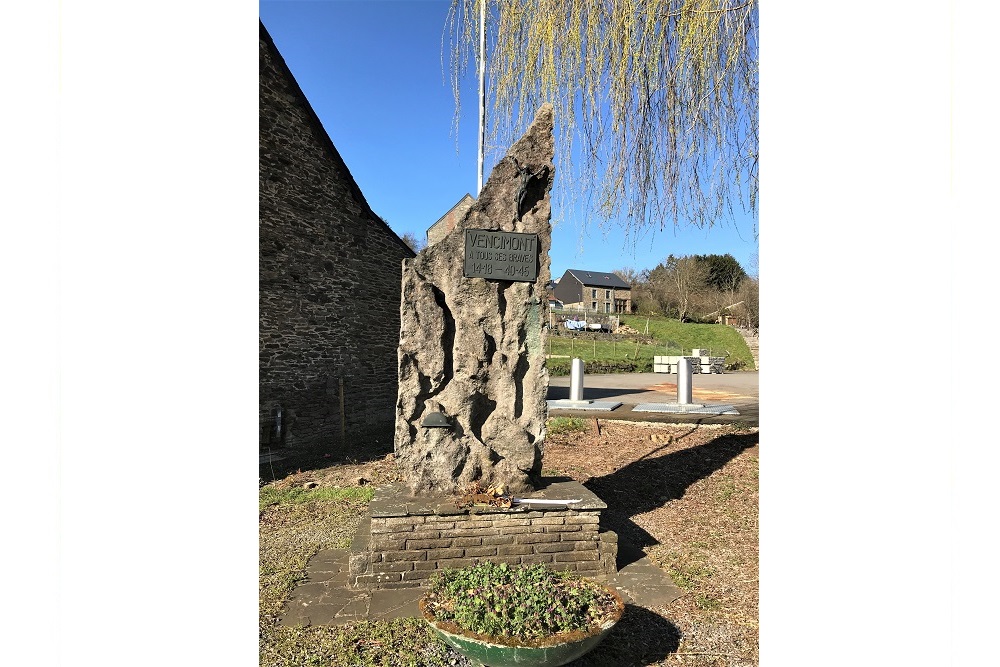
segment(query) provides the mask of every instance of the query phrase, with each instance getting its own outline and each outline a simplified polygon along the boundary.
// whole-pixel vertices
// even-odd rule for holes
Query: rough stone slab
[[[636,405],[632,408],[633,412],[649,412],[672,413],[695,414],[726,415],[738,415],[740,414],[733,405],[684,404],[670,403],[665,404],[661,403],[645,403]]]
[[[623,402],[603,401],[572,401],[568,399],[551,399],[546,402],[549,409],[564,409],[581,410],[604,411],[611,411],[621,406]]]
[[[349,551],[346,549],[328,549],[316,553],[309,561],[310,570],[317,573],[337,574],[345,571]]]
[[[420,613],[417,602],[426,591],[421,588],[401,588],[389,590],[377,590],[372,592],[368,615],[370,619],[387,619],[407,617],[419,617]]]
[[[629,562],[618,570],[617,574],[609,580],[610,584],[632,603],[647,608],[663,607],[681,596],[681,592],[667,574],[653,563],[640,551],[632,547],[624,547],[622,557]]]
[[[372,518],[390,518],[411,516],[479,514],[483,516],[508,515],[515,520],[527,512],[544,512],[574,510],[579,511],[602,510],[607,509],[607,504],[591,491],[577,481],[561,478],[541,478],[536,490],[517,495],[524,499],[555,499],[559,500],[578,499],[582,502],[564,506],[555,505],[519,504],[506,509],[494,508],[458,508],[456,504],[457,496],[450,494],[413,494],[407,486],[399,483],[377,487],[369,507]]]
[[[369,513],[372,518],[376,517],[383,518],[409,516],[410,512],[408,508],[408,494],[396,493],[379,493],[380,489],[376,489],[373,499],[369,503]]]
[[[398,394],[395,425],[395,453],[408,485],[414,491],[452,493],[477,480],[485,486],[501,484],[514,493],[533,490],[542,471],[542,448],[547,410],[548,373],[544,365],[548,300],[545,288],[550,279],[551,211],[549,196],[555,173],[552,105],[544,104],[526,132],[497,163],[478,198],[447,235],[402,264],[401,323],[398,350]],[[538,270],[534,282],[464,276],[466,229],[529,235]],[[449,427],[424,427],[424,419],[435,413],[445,414]],[[493,248],[489,252],[510,254],[515,249]]]

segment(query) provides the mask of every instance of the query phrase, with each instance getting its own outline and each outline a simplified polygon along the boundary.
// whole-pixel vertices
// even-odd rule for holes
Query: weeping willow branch
[[[578,201],[601,221],[614,221],[635,239],[648,229],[687,224],[708,227],[739,209],[756,214],[758,183],[757,0],[453,0],[446,27],[452,90],[456,102],[455,127],[461,112],[462,82],[479,57],[477,31],[480,2],[487,2],[490,160],[494,162],[525,129],[542,102],[552,102],[556,111],[558,196],[564,210]]]

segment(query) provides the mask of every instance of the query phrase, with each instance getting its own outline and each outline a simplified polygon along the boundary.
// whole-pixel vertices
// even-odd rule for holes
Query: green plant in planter
[[[596,581],[553,570],[543,565],[513,566],[485,561],[469,568],[445,570],[432,576],[429,591],[419,603],[425,618],[443,638],[471,658],[495,667],[507,665],[560,665],[577,658],[594,647],[620,618],[624,610],[622,599],[612,590]]]

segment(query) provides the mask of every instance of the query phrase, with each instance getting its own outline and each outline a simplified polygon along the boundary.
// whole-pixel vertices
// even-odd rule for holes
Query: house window
[[[605,313],[610,313],[611,311],[611,306],[610,302],[605,302]]]
[[[605,290],[605,299],[611,299],[611,290]]]
[[[596,289],[592,289],[592,298],[595,299],[597,298],[597,291]]]
[[[595,301],[593,302],[592,303],[592,310],[597,311],[597,302]]]

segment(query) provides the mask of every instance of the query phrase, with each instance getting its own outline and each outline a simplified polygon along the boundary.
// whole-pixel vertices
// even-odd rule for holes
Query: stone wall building
[[[599,313],[630,313],[632,309],[631,286],[613,273],[568,269],[553,287],[552,293],[554,297],[563,303],[565,308],[587,310]]]
[[[454,206],[437,221],[426,230],[427,244],[430,245],[438,242],[444,238],[454,229],[456,225],[466,214],[475,202],[475,200],[470,194],[466,193]]]
[[[261,22],[259,68],[259,402],[262,446],[296,446],[336,444],[344,433],[348,440],[377,439],[392,447],[397,389],[397,356],[402,259],[415,256],[402,240],[374,213]]]

